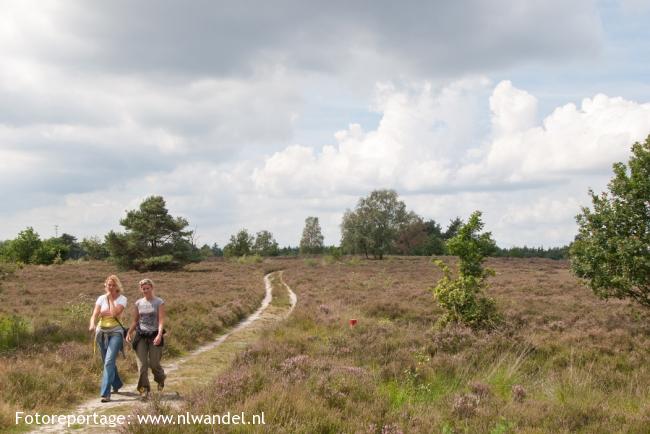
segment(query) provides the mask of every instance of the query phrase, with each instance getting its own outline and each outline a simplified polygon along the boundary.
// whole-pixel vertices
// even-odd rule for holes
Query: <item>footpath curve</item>
[[[227,368],[238,353],[257,340],[263,331],[288,317],[297,303],[297,296],[285,282],[282,277],[283,271],[275,271],[264,275],[265,295],[259,308],[235,326],[215,340],[194,350],[184,357],[171,360],[166,363],[163,359],[163,367],[167,375],[165,391],[155,397],[161,401],[173,406],[178,406],[183,400],[183,396],[196,387],[208,383]],[[111,403],[101,403],[99,398],[94,398],[83,403],[67,414],[73,415],[130,415],[136,406],[143,405],[136,390],[136,384],[128,381],[118,394],[113,394]],[[117,431],[119,427],[87,424],[67,427],[64,423],[37,427],[32,433],[60,433],[64,432],[87,433]]]

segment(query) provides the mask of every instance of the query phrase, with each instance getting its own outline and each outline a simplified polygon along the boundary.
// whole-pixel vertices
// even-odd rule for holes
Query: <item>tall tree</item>
[[[255,241],[252,248],[253,252],[262,256],[277,256],[279,253],[279,249],[277,241],[273,237],[272,233],[266,230],[262,230],[256,234]]]
[[[305,226],[303,230],[300,245],[300,254],[309,254],[322,253],[324,245],[324,237],[323,237],[318,217],[307,217],[305,221]]]
[[[633,143],[632,153],[627,166],[623,162],[614,163],[613,168],[614,176],[608,184],[608,191],[597,195],[589,189],[594,210],[584,207],[576,218],[579,226],[579,232],[570,250],[572,268],[576,275],[585,279],[595,294],[603,298],[630,298],[644,306],[650,307],[650,136],[642,143]]]
[[[30,226],[18,233],[16,238],[10,241],[7,249],[8,255],[12,260],[30,264],[35,253],[42,246],[42,241],[38,233]]]
[[[189,224],[187,220],[181,217],[174,218],[169,214],[163,197],[159,196],[151,196],[144,200],[140,205],[138,210],[134,210],[128,211],[126,217],[120,221],[121,225],[149,250],[149,256],[158,256],[162,251],[166,244],[180,238],[192,236],[192,231],[186,231],[184,230]]]
[[[224,250],[224,256],[229,257],[235,257],[247,255],[251,255],[254,241],[254,237],[244,228],[237,232],[237,234],[231,235],[229,243],[225,245]]]
[[[443,240],[448,240],[454,237],[458,232],[459,228],[463,225],[463,221],[459,218],[461,217],[457,217],[453,219],[451,219],[449,224],[446,230],[442,235]]]
[[[219,257],[225,256],[224,255],[223,249],[220,248],[216,242],[211,246],[211,250],[214,256]]]
[[[424,222],[427,235],[427,239],[426,243],[424,247],[424,255],[442,255],[446,253],[446,249],[441,226],[434,220],[432,219]]]
[[[366,258],[369,256],[371,245],[369,221],[364,220],[362,216],[357,211],[346,210],[343,216],[341,226],[341,248],[345,253],[354,254],[363,254]]]
[[[171,269],[179,268],[188,263],[200,260],[200,252],[191,242],[192,231],[186,230],[189,221],[181,217],[175,218],[169,215],[164,199],[160,196],[152,196],[147,198],[142,202],[137,210],[128,211],[126,216],[119,223],[126,228],[126,233],[116,233],[112,231],[106,236],[106,244],[114,261],[123,268],[135,268],[140,270]]]
[[[101,260],[108,258],[111,255],[106,244],[106,243],[96,236],[92,236],[94,237],[84,238],[80,245],[85,255],[88,259]]]
[[[405,255],[420,255],[424,254],[424,250],[427,242],[428,236],[426,229],[426,225],[420,217],[416,217],[410,222],[404,226],[398,234],[395,244],[395,248],[397,253]]]
[[[395,245],[396,251],[401,254],[408,255],[428,256],[433,255],[441,255],[445,253],[445,246],[440,225],[433,220],[423,221],[418,215],[412,214],[408,222],[399,233]]]
[[[416,218],[415,214],[407,212],[404,202],[399,199],[397,193],[393,190],[374,190],[369,196],[360,199],[354,211],[346,211],[341,225],[342,235],[341,244],[356,251],[364,251],[371,254],[377,259],[382,259],[384,255],[394,250],[394,245],[400,231]]]
[[[76,237],[67,233],[63,233],[59,238],[62,244],[66,246],[68,250],[66,259],[77,259],[81,258],[84,254],[83,250]]]

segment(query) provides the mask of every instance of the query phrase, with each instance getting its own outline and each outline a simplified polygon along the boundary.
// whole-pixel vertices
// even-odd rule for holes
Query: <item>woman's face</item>
[[[115,295],[119,292],[119,289],[115,281],[111,280],[109,280],[105,283],[105,287],[107,291],[108,292],[112,295],[114,296]]]
[[[151,296],[153,292],[153,288],[151,284],[147,283],[145,283],[140,285],[140,288],[144,296],[147,297]]]

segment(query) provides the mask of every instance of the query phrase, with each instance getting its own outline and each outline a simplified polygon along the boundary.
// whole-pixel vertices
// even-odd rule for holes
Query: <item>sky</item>
[[[374,189],[394,188],[410,210],[445,227],[451,219],[481,209],[487,228],[500,246],[559,246],[571,242],[576,232],[575,214],[590,203],[588,190],[602,191],[610,180],[612,163],[629,159],[631,144],[650,135],[650,0],[559,0],[359,1],[183,1],[159,0],[92,2],[77,0],[1,0],[0,13],[0,239],[14,238],[19,231],[31,225],[44,238],[65,232],[83,238],[122,229],[118,221],[150,195],[163,195],[171,215],[187,217],[199,243],[224,245],[237,230],[271,231],[281,245],[298,245],[306,216],[319,216],[326,244],[339,244],[341,215]]]

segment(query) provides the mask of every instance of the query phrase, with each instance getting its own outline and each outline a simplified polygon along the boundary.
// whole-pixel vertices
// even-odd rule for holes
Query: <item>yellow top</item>
[[[99,327],[103,329],[109,329],[114,328],[119,326],[119,324],[115,317],[101,317],[99,321]]]

